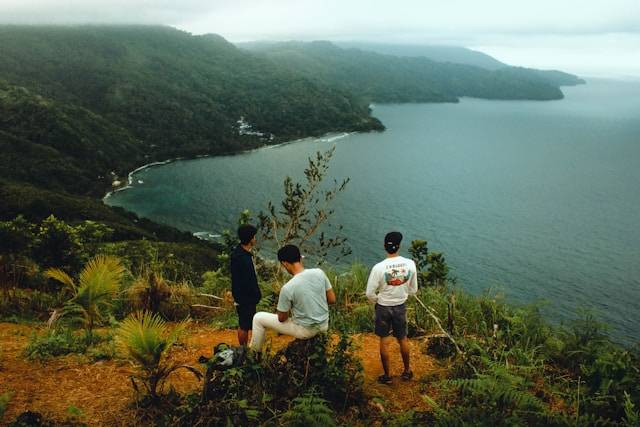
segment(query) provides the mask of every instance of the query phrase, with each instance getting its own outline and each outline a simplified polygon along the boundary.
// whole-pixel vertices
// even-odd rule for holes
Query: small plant
[[[74,353],[84,353],[87,347],[86,341],[81,339],[74,335],[72,331],[68,329],[55,329],[53,330],[48,330],[45,334],[41,335],[34,334],[30,337],[29,342],[24,351],[25,356],[30,360],[36,360],[43,361],[49,358]]]
[[[0,420],[1,422],[6,410],[9,402],[12,396],[12,393],[8,392],[4,392],[6,393],[0,394]]]
[[[282,421],[285,426],[298,427],[314,427],[335,426],[333,411],[328,407],[328,402],[319,396],[315,391],[310,391],[301,396],[294,399],[291,408],[283,414]]]
[[[78,422],[85,418],[85,414],[83,410],[79,408],[74,405],[72,405],[68,407],[66,411],[69,421],[74,422]]]
[[[88,262],[81,272],[77,283],[65,272],[59,269],[50,269],[45,272],[46,276],[65,284],[72,294],[72,298],[65,304],[64,315],[70,315],[80,317],[88,337],[91,338],[95,324],[102,319],[107,308],[111,307],[120,287],[125,269],[117,258],[109,256],[97,256]]]
[[[296,182],[290,177],[286,177],[284,181],[284,198],[278,207],[269,201],[266,213],[261,211],[258,215],[259,227],[262,232],[262,240],[272,240],[278,248],[286,244],[296,244],[303,252],[314,256],[320,264],[325,261],[330,254],[337,254],[337,260],[350,254],[351,250],[346,244],[347,239],[340,234],[342,227],[338,225],[336,234],[332,237],[327,236],[324,231],[331,225],[327,222],[334,212],[331,204],[337,195],[344,191],[349,181],[348,177],[339,182],[335,180],[330,188],[323,187],[323,182],[327,175],[331,159],[335,150],[335,146],[325,152],[317,152],[315,158],[309,158],[307,167],[304,171],[305,179],[303,183]]]
[[[141,382],[152,400],[156,401],[163,391],[166,380],[174,372],[179,369],[186,369],[193,373],[197,378],[201,378],[201,373],[193,367],[170,362],[167,358],[168,353],[186,327],[188,322],[184,321],[171,330],[166,323],[159,315],[148,312],[138,312],[131,315],[124,320],[118,330],[116,336],[117,344],[121,350],[137,368],[138,372],[130,377],[135,390],[139,391],[136,379]]]

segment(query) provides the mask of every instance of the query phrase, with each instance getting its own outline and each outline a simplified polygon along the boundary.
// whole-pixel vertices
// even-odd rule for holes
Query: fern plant
[[[549,412],[544,402],[531,393],[530,389],[532,385],[526,377],[519,375],[507,368],[504,364],[493,362],[488,362],[488,368],[482,373],[478,374],[471,378],[449,380],[444,382],[446,386],[458,391],[458,401],[449,404],[447,408],[437,411],[438,419],[438,424],[456,424],[473,423],[479,425],[525,425],[538,422],[547,418]]]
[[[175,344],[189,322],[184,320],[171,330],[164,320],[159,315],[148,312],[138,312],[129,316],[123,321],[116,334],[116,340],[119,348],[137,368],[138,372],[131,376],[132,384],[135,390],[140,392],[136,380],[142,383],[152,400],[157,400],[162,392],[166,381],[171,374],[179,369],[186,369],[194,374],[199,380],[202,374],[193,367],[169,361],[167,356],[171,347]]]
[[[77,284],[66,272],[60,269],[49,269],[45,272],[46,276],[60,282],[65,285],[72,295],[71,299],[65,304],[63,315],[72,315],[80,318],[87,333],[87,337],[91,340],[95,323],[103,319],[104,312],[112,305],[121,285],[125,269],[118,258],[110,256],[98,256],[87,262],[79,276]]]
[[[320,427],[335,426],[333,411],[328,406],[327,401],[318,396],[314,391],[312,391],[294,399],[291,407],[283,416],[283,424],[292,427]]]

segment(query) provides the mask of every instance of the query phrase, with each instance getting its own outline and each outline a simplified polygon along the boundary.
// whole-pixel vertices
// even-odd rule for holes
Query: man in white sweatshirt
[[[410,355],[407,334],[406,301],[409,295],[414,295],[417,291],[417,270],[414,261],[398,255],[402,236],[401,232],[390,232],[385,236],[384,247],[387,254],[386,259],[378,263],[372,268],[367,284],[366,295],[369,300],[375,304],[375,332],[380,338],[380,355],[384,373],[377,379],[380,383],[391,384],[392,380],[390,375],[388,346],[392,333],[399,343],[404,366],[404,371],[401,376],[403,380],[410,380],[413,376],[410,366]]]

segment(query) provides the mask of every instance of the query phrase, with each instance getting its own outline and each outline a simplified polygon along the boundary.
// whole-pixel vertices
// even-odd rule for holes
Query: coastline
[[[292,144],[309,140],[316,140],[319,142],[331,142],[345,138],[358,132],[339,132],[341,133],[330,132],[318,137],[305,137],[276,144],[263,146],[224,154],[207,154],[197,155],[193,157],[178,157],[165,160],[152,162],[138,167],[127,174],[127,179],[125,184],[116,187],[105,194],[102,198],[102,202],[106,204],[106,202],[113,194],[133,188],[134,178],[135,174],[151,167],[160,166],[172,163],[176,161],[185,161],[205,158],[231,156],[247,154],[261,150],[272,149]]]

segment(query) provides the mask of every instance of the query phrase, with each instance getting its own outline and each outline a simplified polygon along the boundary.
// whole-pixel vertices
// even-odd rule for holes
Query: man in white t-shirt
[[[294,276],[281,288],[277,306],[277,314],[262,312],[254,314],[252,327],[253,334],[250,346],[252,350],[258,351],[262,348],[265,338],[266,329],[272,329],[282,334],[293,336],[300,339],[307,339],[328,330],[329,316],[328,304],[335,304],[336,298],[329,280],[324,272],[319,268],[305,269],[302,263],[299,249],[293,245],[285,245],[278,252],[278,259],[283,267]]]
[[[402,236],[401,232],[390,232],[385,236],[384,247],[387,253],[386,259],[378,263],[372,268],[367,284],[366,295],[369,300],[375,304],[375,332],[380,338],[380,355],[384,373],[377,379],[380,383],[391,384],[392,380],[390,374],[389,365],[388,344],[391,339],[391,331],[399,344],[404,366],[404,371],[401,376],[403,380],[410,380],[413,376],[410,366],[410,355],[407,334],[406,301],[409,295],[415,295],[417,291],[417,273],[416,266],[413,260],[400,256],[399,251]]]

